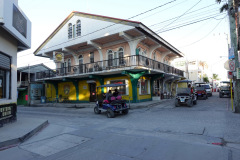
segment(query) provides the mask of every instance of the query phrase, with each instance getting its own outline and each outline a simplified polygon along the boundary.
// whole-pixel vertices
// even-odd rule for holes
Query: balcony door
[[[79,58],[79,73],[83,73],[83,55],[80,55]]]

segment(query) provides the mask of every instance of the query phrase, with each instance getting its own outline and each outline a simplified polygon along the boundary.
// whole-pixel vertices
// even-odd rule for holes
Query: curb
[[[0,142],[0,151],[3,150],[5,149],[3,148],[8,148],[8,146],[16,146],[16,145],[25,141],[30,138],[36,133],[42,129],[46,126],[48,125],[48,120],[47,120],[41,124],[34,129],[29,132],[26,134],[18,138],[13,139],[2,142]]]

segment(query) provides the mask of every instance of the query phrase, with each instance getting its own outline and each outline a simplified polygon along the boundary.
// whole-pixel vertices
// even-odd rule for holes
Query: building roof
[[[30,73],[34,73],[42,71],[51,70],[53,69],[51,69],[42,63],[40,64],[38,64],[30,66],[26,66],[17,68],[17,71],[22,72],[28,73],[30,69]]]
[[[141,32],[160,42],[167,48],[179,55],[181,57],[183,57],[185,55],[182,53],[177,49],[161,37],[149,28],[140,22],[136,21],[129,20],[117,18],[105,16],[93,14],[81,12],[76,11],[72,11],[69,16],[64,19],[64,20],[52,33],[34,52],[35,55],[39,52],[52,37],[54,37],[54,36],[74,15],[77,15],[83,17],[100,20],[107,21],[119,24],[123,24],[133,26]]]

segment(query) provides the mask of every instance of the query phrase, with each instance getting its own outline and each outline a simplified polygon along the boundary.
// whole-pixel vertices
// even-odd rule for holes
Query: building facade
[[[54,71],[50,70],[35,73],[38,81],[44,81],[46,84],[46,96],[48,101],[54,100],[76,102],[92,102],[96,100],[97,91],[96,86],[106,84],[117,83],[126,84],[125,86],[118,88],[123,98],[135,102],[139,102],[152,100],[154,96],[160,96],[160,92],[171,91],[170,87],[175,80],[184,76],[184,72],[171,66],[169,62],[178,57],[183,57],[184,55],[174,47],[143,24],[139,22],[108,17],[79,12],[72,12],[39,47],[34,53],[37,56],[48,57],[56,61],[56,68]],[[107,92],[116,88],[108,88],[97,92]]]
[[[0,0],[0,127],[4,123],[12,120],[16,120],[16,115],[17,107],[16,109],[17,97],[17,52],[25,50],[31,48],[31,23],[24,13],[21,10],[18,6],[18,0]]]

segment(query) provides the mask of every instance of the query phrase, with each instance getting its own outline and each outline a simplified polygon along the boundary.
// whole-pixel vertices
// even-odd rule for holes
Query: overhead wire
[[[206,8],[216,5],[216,3],[210,5],[197,9],[198,10],[194,10],[185,14],[186,15],[196,12],[200,11]],[[161,22],[157,23],[156,23],[149,26],[150,27],[154,26],[160,23],[163,23]],[[165,21],[169,21],[178,17],[177,15],[176,17],[174,17],[170,19],[169,19]]]
[[[169,26],[175,22],[183,16],[192,9],[199,4],[202,0],[199,0],[199,1],[186,11],[182,14],[179,16],[174,20],[160,29],[161,30],[162,30],[166,27]]]
[[[187,22],[180,24],[179,24],[175,26],[170,27],[162,31],[154,31],[157,33],[161,33],[173,30],[174,29],[178,29],[182,27],[197,23],[207,20],[215,18],[220,16],[222,15],[216,14],[213,15],[205,17],[203,17],[199,19],[193,21]]]
[[[178,48],[183,48],[189,46],[190,46],[204,39],[215,30],[222,21],[227,15],[226,13],[226,16],[222,18],[219,22],[220,23],[216,23],[218,24],[208,33],[203,37],[196,41],[187,45],[180,47]]]

